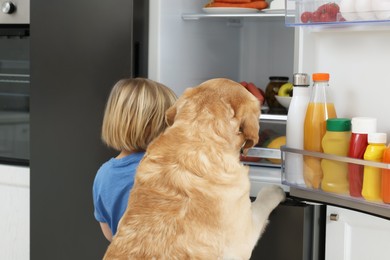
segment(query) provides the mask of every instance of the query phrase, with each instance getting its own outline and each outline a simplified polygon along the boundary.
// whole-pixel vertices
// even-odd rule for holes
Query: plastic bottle
[[[377,130],[377,122],[376,118],[362,117],[354,117],[351,121],[352,127],[352,131],[348,156],[352,158],[363,159],[365,151],[368,145],[368,133],[375,133]],[[364,166],[356,164],[348,164],[349,191],[350,196],[357,197],[362,197],[361,193],[362,191],[363,178]]]
[[[322,140],[322,146],[324,153],[337,155],[346,157],[348,155],[350,139],[351,139],[351,119],[345,118],[335,118],[327,120],[327,131]],[[349,190],[348,171],[348,164],[346,163],[332,160],[322,159],[321,166],[323,173],[323,179],[321,183],[321,187],[323,191],[343,194],[348,194]]]
[[[293,75],[293,96],[289,107],[286,126],[286,146],[292,148],[303,149],[304,121],[308,103],[310,99],[309,76],[304,73],[297,73]],[[303,156],[299,154],[286,153],[285,170],[286,175],[285,176],[286,181],[293,184],[304,185],[303,174]]]
[[[381,168],[374,167],[370,166],[364,166],[364,172],[363,181],[362,194],[363,198],[369,201],[381,201]],[[385,133],[368,133],[368,145],[364,154],[364,159],[371,161],[382,162],[384,152],[386,148],[387,137]]]
[[[335,108],[331,98],[330,99],[328,91],[329,85],[329,73],[315,73],[312,75],[313,83],[313,87],[310,100],[307,109],[304,124],[304,149],[309,151],[322,152],[321,142],[326,130],[326,120],[330,118],[335,118],[337,117]],[[304,156],[304,180],[307,187],[318,189],[323,176],[321,166],[321,159],[309,156]]]
[[[382,169],[382,174],[381,191],[382,199],[384,203],[390,203],[390,169]],[[382,162],[386,163],[390,163],[390,144],[385,150],[383,155],[383,159]]]

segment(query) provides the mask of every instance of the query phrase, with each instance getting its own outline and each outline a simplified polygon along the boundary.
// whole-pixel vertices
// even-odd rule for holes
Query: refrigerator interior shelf
[[[280,149],[267,148],[259,147],[254,147],[249,149],[247,154],[246,157],[241,158],[241,162],[247,165],[259,166],[263,166],[275,168],[280,168],[281,158],[281,153]]]
[[[368,9],[359,9],[359,7],[355,8],[357,1],[339,0],[286,0],[286,13],[285,22],[286,26],[321,27],[343,27],[375,25],[381,24],[390,25],[390,5],[386,4],[387,8],[382,5],[377,7],[371,6],[367,6]],[[330,3],[333,6],[329,6]]]
[[[285,169],[285,161],[286,153],[299,154],[333,161],[352,164],[375,167],[381,169],[390,169],[390,164],[386,163],[369,161],[365,160],[346,157],[304,150],[296,149],[284,146],[282,146],[281,151],[282,165],[281,163],[282,173],[282,183],[289,186],[291,195],[314,201],[318,201],[362,211],[390,219],[390,204],[386,204],[382,202],[378,202],[368,201],[362,198],[353,197],[347,194],[340,194],[328,192],[318,189],[309,188],[304,185],[290,183],[287,181]]]
[[[182,19],[185,20],[190,20],[211,19],[257,19],[278,20],[283,20],[285,16],[285,12],[284,11],[276,12],[263,12],[261,11],[257,13],[233,13],[219,14],[197,13],[186,13],[182,14]]]
[[[263,158],[276,159],[280,159],[281,157],[281,151],[278,149],[264,148],[258,147],[254,147],[248,150],[247,156],[254,157]]]

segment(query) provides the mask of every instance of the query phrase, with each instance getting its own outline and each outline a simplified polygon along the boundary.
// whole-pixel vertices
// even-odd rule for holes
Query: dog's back
[[[252,238],[252,221],[251,204],[249,198],[249,189],[248,168],[240,164],[239,159],[240,147],[250,147],[257,143],[259,126],[258,121],[260,107],[258,102],[245,88],[230,80],[216,79],[205,83],[198,87],[187,90],[167,113],[167,120],[171,126],[150,145],[138,168],[134,186],[130,195],[128,207],[118,227],[118,231],[106,253],[105,259],[220,259],[227,255],[240,255],[244,258],[248,258],[257,238]]]

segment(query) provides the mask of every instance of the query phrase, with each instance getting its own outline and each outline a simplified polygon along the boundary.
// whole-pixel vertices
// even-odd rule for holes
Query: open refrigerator
[[[326,72],[330,74],[330,93],[333,98],[338,117],[373,117],[377,119],[377,131],[386,133],[390,142],[390,121],[387,114],[389,110],[390,88],[387,77],[390,58],[390,17],[386,15],[386,10],[375,11],[349,11],[337,16],[334,20],[303,22],[301,17],[304,12],[313,12],[320,6],[329,2],[322,0],[302,0],[270,1],[270,8],[254,13],[205,12],[204,7],[208,0],[197,1],[175,0],[150,0],[148,76],[169,86],[180,96],[186,88],[195,86],[208,79],[221,77],[229,78],[238,82],[243,81],[253,82],[264,90],[271,76],[288,76],[291,83],[293,74],[297,72],[311,74],[317,72]],[[288,183],[284,175],[283,162],[279,165],[250,163],[251,196],[255,196],[258,190],[265,185],[280,184],[296,203],[284,206],[297,208],[304,205],[302,224],[310,226],[310,232],[303,237],[309,237],[312,244],[308,246],[307,241],[300,244],[306,251],[300,255],[302,259],[322,259],[324,233],[322,227],[325,216],[324,209],[327,205],[334,205],[351,209],[378,216],[386,219],[390,219],[390,205],[382,203],[373,203],[347,196],[340,196]],[[308,151],[296,150],[283,146],[281,150],[255,149],[249,154],[261,157],[269,152],[285,159],[285,153],[298,153],[303,154]],[[267,115],[265,112],[259,120],[261,128],[268,123],[284,124],[286,115]],[[378,164],[378,168],[389,168],[389,164]],[[329,158],[333,160],[349,161],[345,158]],[[307,215],[313,223],[308,224]],[[332,1],[340,5],[341,0]],[[273,3],[278,5],[273,10]],[[274,214],[277,218],[278,208]],[[275,255],[272,259],[278,259]]]

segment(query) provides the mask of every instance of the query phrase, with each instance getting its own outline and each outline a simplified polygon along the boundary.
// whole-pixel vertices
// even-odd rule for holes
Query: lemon
[[[286,97],[290,96],[291,98],[293,89],[293,84],[289,82],[284,84],[279,88],[278,92],[278,96],[288,96]]]
[[[280,136],[274,139],[268,144],[267,148],[276,149],[280,149],[280,147],[286,144],[286,136]],[[279,164],[281,163],[281,159],[272,159],[268,158],[269,161],[275,164]]]

